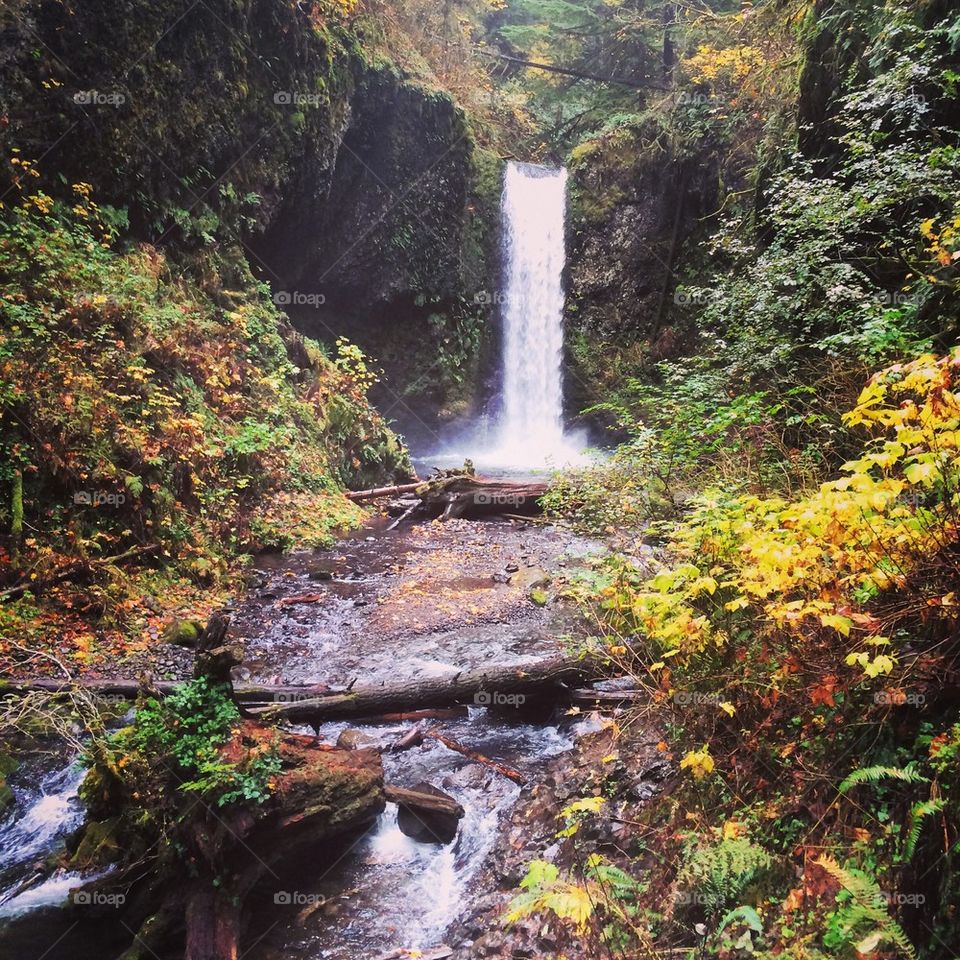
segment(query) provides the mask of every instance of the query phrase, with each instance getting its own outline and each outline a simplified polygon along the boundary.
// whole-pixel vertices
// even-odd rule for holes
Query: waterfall
[[[496,434],[496,458],[506,463],[530,466],[543,465],[548,459],[558,463],[574,453],[574,446],[565,435],[562,416],[563,307],[562,273],[565,261],[564,230],[567,170],[509,161],[506,169],[502,205],[505,240],[505,286],[499,298],[503,328],[502,399]]]
[[[564,295],[562,277],[565,261],[566,170],[510,161],[506,167],[501,203],[504,260],[503,287],[492,297],[484,290],[482,303],[496,303],[502,327],[500,370],[500,392],[490,419],[469,429],[456,428],[455,438],[421,461],[426,469],[439,465],[459,465],[468,456],[482,473],[537,473],[548,467],[587,463],[585,431],[565,431],[563,420],[563,334]]]

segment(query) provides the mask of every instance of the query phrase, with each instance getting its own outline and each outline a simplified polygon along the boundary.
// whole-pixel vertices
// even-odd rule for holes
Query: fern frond
[[[928,782],[926,778],[910,766],[901,768],[878,765],[855,770],[842,781],[838,788],[840,793],[845,793],[854,786],[865,783],[876,783],[886,779],[893,779],[908,783]]]
[[[868,938],[876,938],[878,943],[884,941],[894,944],[908,960],[916,960],[916,951],[899,924],[891,917],[887,908],[887,902],[883,892],[875,882],[865,875],[848,871],[831,857],[823,855],[816,862],[849,893],[858,911],[858,918],[873,925],[874,929]]]
[[[923,825],[924,818],[942,810],[945,803],[943,799],[932,799],[918,802],[910,810],[910,827],[905,841],[903,855],[908,862],[913,857]]]

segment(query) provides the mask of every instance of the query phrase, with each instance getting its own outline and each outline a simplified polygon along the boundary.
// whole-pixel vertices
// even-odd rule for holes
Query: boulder
[[[419,842],[445,844],[452,842],[456,835],[460,817],[454,814],[440,811],[428,811],[422,808],[413,809],[401,803],[398,807],[398,828],[406,835]],[[418,793],[425,794],[456,804],[455,799],[429,783],[421,781],[410,788]]]

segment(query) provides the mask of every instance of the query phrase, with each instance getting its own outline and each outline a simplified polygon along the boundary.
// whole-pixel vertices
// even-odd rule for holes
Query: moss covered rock
[[[0,753],[0,818],[13,803],[15,798],[12,790],[7,783],[6,778],[18,768],[19,764],[17,760],[9,754]]]

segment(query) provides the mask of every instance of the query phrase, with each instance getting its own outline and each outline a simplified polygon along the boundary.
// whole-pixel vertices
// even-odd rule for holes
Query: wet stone
[[[341,732],[337,740],[337,746],[342,749],[353,750],[376,746],[377,742],[374,738],[364,731],[356,728],[350,728],[348,727]]]
[[[413,810],[401,805],[398,808],[397,823],[400,831],[410,838],[422,843],[435,843],[446,844],[452,842],[456,835],[459,824],[459,817],[439,812],[429,812],[423,809]],[[413,786],[413,790],[455,802],[454,798],[430,784],[425,782],[419,782]]]

